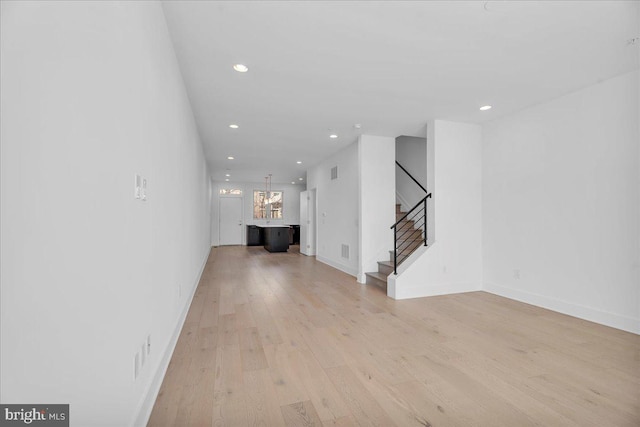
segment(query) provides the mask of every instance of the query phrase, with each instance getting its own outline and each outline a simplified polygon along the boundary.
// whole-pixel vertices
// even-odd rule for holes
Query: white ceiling
[[[637,1],[444,2],[249,1],[245,2],[166,1],[163,7],[214,179],[223,181],[225,173],[231,174],[231,181],[260,181],[270,172],[274,182],[298,182],[307,168],[356,140],[359,133],[388,136],[424,136],[426,120],[433,118],[480,123],[559,96],[639,67],[640,42],[628,45],[627,41],[639,36],[640,5]],[[249,72],[242,74],[232,70],[235,63],[247,64]],[[493,109],[483,113],[477,109],[484,104],[493,105]],[[333,131],[340,136],[334,141],[327,137]],[[234,131],[227,126],[236,122],[240,127]]]

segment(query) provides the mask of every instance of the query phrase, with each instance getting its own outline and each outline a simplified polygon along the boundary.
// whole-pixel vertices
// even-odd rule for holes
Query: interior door
[[[308,207],[308,215],[307,219],[308,229],[308,236],[307,245],[309,249],[307,255],[312,256],[316,256],[317,242],[317,236],[316,232],[317,228],[316,212],[317,194],[316,189],[311,189],[313,190],[309,190]]]
[[[300,252],[303,254],[308,255],[308,196],[309,191],[302,191],[300,194]]]
[[[219,203],[219,234],[220,238],[219,245],[241,245],[242,243],[243,222],[242,207],[242,198],[234,197],[221,197]]]
[[[316,255],[316,189],[300,192],[300,252],[305,255],[310,256]]]

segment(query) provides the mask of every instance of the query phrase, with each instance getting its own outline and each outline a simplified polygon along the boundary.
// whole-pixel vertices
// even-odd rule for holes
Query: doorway
[[[243,219],[242,198],[236,197],[222,197],[219,201],[219,245],[241,245],[242,243]]]

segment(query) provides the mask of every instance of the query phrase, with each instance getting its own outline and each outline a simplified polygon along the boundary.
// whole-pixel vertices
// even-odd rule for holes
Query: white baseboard
[[[317,260],[330,266],[346,273],[352,276],[357,277],[357,271],[356,269],[336,262],[326,258],[319,255],[316,255],[316,260]]]
[[[208,259],[212,248],[209,248],[196,279],[196,281],[179,317],[170,340],[163,353],[162,357],[154,375],[135,414],[133,425],[135,427],[143,427],[147,425],[170,361],[189,310],[206,265]]]
[[[594,308],[571,303],[553,298],[516,289],[505,287],[492,283],[483,283],[483,290],[490,293],[529,304],[544,308],[564,314],[575,317],[636,334],[640,334],[640,319],[624,316],[617,314],[604,311]]]

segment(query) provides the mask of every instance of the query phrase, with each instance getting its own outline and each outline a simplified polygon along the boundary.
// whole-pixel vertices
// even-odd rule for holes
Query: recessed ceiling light
[[[228,182],[230,180],[228,178],[224,180]]]
[[[330,137],[328,138],[334,139],[338,138],[338,135],[334,134],[332,134],[328,136]]]
[[[299,164],[302,164],[302,161],[298,161],[295,163]]]
[[[230,124],[229,127],[233,129],[238,129],[239,126],[236,124]]]
[[[486,105],[481,107],[480,108],[481,111],[485,111],[490,109],[493,107],[490,105]]]
[[[302,181],[303,179],[304,178],[300,177],[299,180]]]
[[[248,71],[248,67],[246,65],[242,64],[234,64],[233,67],[237,72],[244,73]]]
[[[226,177],[230,177],[230,174],[225,174]]]
[[[227,159],[230,160],[234,160],[234,157],[232,156],[228,156]]]
[[[293,181],[290,183],[295,185],[295,182]]]

